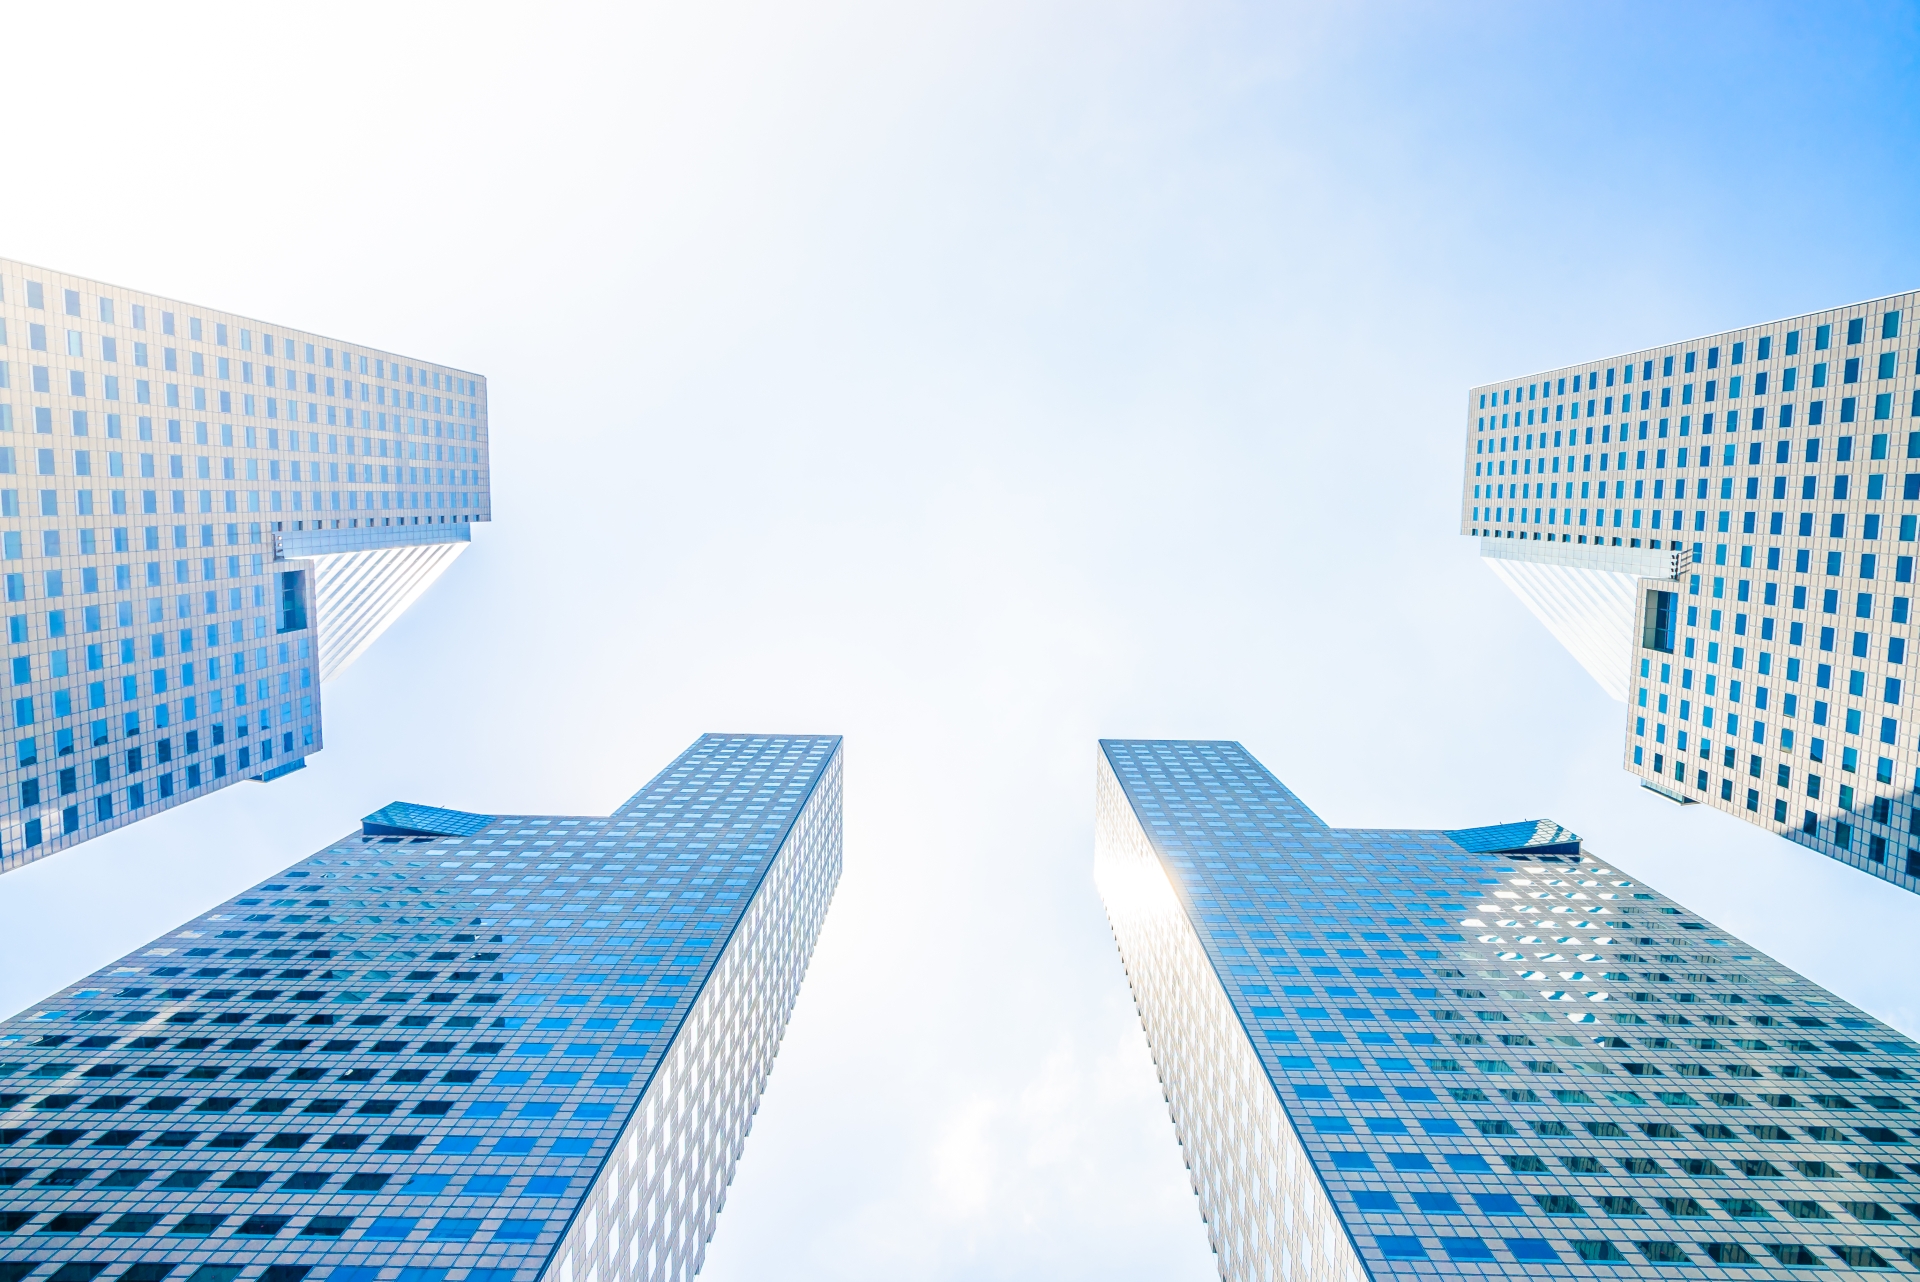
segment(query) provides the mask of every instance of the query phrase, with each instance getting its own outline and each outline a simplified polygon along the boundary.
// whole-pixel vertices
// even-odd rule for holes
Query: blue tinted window
[[[544,1221],[534,1220],[506,1220],[493,1236],[496,1241],[532,1241],[536,1239],[544,1227]]]
[[[1386,1259],[1427,1259],[1427,1253],[1419,1238],[1410,1236],[1385,1236],[1375,1235],[1374,1242]]]

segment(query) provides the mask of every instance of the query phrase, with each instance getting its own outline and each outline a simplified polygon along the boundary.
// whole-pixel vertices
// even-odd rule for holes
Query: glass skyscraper
[[[840,873],[842,752],[835,736],[705,735],[609,817],[493,816],[396,802],[365,818],[360,829],[0,1026],[0,1280],[207,1282],[659,1282],[697,1271]]]
[[[347,666],[467,546],[473,522],[490,519],[486,380],[464,371],[3,259],[0,263],[0,580],[8,639],[0,872],[238,781],[280,777],[322,747],[320,684]]]
[[[1912,1041],[1612,866],[1551,820],[1455,831],[1330,829],[1235,742],[1108,740],[1098,754],[1096,876],[1224,1278],[1351,1279],[1407,1275],[1661,1277],[1731,1266],[1764,1276],[1920,1267],[1920,1055]]]
[[[1915,790],[1920,787],[1920,724],[1907,663],[1920,521],[1920,352],[1915,336],[1920,294],[1907,293],[1564,367],[1470,390],[1459,531],[1477,538],[1488,565],[1615,698],[1627,701],[1625,765],[1647,788],[1683,804],[1704,803],[1909,890],[1920,891],[1920,833],[1915,833]]]

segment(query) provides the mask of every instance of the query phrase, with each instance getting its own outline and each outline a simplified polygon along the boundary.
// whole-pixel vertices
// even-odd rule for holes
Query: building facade
[[[0,872],[244,779],[273,779],[323,747],[320,689],[413,601],[469,542],[472,523],[490,519],[486,381],[467,372],[0,258],[0,573],[8,638],[4,819],[0,819]]]
[[[1903,294],[1476,387],[1469,393],[1461,524],[1492,568],[1613,697],[1627,702],[1625,765],[1649,788],[1683,804],[1707,804],[1912,891],[1920,891],[1920,834],[1915,833],[1915,790],[1920,787],[1920,723],[1907,663],[1920,506],[1920,294]]]
[[[1330,829],[1236,742],[1108,740],[1097,756],[1096,877],[1224,1278],[1326,1282],[1397,1276],[1672,1277],[1676,1270],[1895,1270],[1920,1263],[1920,1051],[1913,1042],[1585,850],[1576,835],[1547,820],[1451,832]]]
[[[368,816],[359,830],[0,1026],[0,1271],[10,1282],[94,1279],[302,1282],[656,1282],[690,1277],[698,1270],[841,868],[841,749],[837,736],[705,735],[609,817],[491,816],[397,803]]]

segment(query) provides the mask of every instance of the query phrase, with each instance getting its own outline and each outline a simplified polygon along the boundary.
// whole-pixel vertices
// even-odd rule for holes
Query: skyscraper
[[[838,736],[705,735],[609,817],[498,816],[395,803],[367,817],[359,830],[0,1026],[0,1226],[6,1279],[250,1282],[503,1282],[684,1279],[697,1271],[840,872],[842,755]]]
[[[1096,876],[1224,1278],[1352,1279],[1440,1271],[1473,1276],[1662,1277],[1680,1265],[1879,1269],[1920,1262],[1919,1160],[1920,1053],[1913,1042],[1608,864],[1551,820],[1456,831],[1329,829],[1236,742],[1102,741],[1097,765]]]
[[[1493,569],[1613,697],[1627,701],[1625,764],[1648,788],[1682,804],[1705,803],[1907,889],[1920,891],[1920,842],[1913,803],[1920,784],[1920,724],[1907,664],[1920,486],[1920,366],[1913,333],[1920,294],[1903,294],[1476,387],[1469,395],[1461,524]]]
[[[467,546],[473,522],[490,519],[486,381],[461,370],[0,259],[0,578],[4,583],[9,683],[0,872],[244,779],[273,780],[322,747],[320,684],[347,666]]]

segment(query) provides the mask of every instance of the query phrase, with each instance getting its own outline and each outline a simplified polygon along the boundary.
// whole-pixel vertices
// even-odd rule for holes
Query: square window
[[[537,1220],[516,1220],[510,1219],[503,1222],[494,1235],[494,1240],[501,1241],[531,1242],[537,1240],[544,1227],[545,1222]]]

